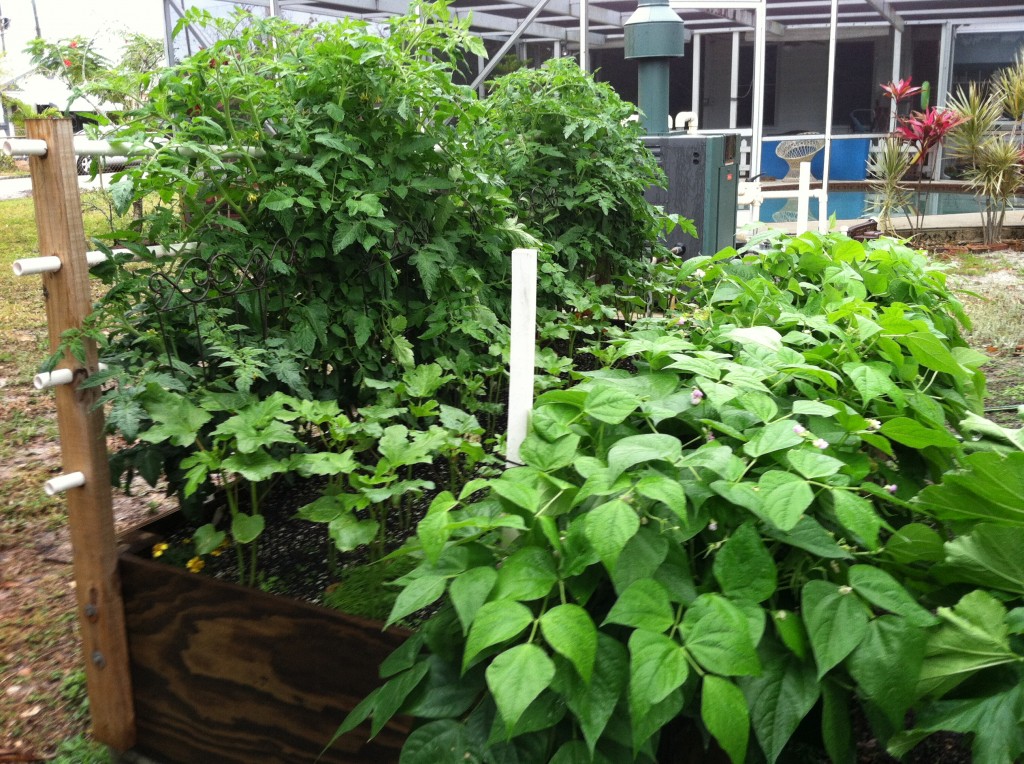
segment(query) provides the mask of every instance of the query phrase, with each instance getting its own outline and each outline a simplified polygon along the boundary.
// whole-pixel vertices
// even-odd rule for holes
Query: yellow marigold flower
[[[188,561],[186,566],[189,571],[193,573],[199,573],[205,566],[205,561],[199,557],[194,557]]]
[[[169,550],[169,544],[165,543],[158,543],[153,546],[152,551],[152,557],[157,558],[163,555],[165,551]]]

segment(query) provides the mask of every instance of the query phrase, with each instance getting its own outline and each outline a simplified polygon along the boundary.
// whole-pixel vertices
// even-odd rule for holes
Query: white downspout
[[[766,50],[767,22],[766,0],[761,0],[756,9],[755,42],[753,78],[754,88],[752,96],[750,178],[756,178],[761,173],[761,165],[764,111],[765,62]]]

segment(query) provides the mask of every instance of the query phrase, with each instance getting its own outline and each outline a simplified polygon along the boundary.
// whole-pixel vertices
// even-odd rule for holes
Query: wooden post
[[[73,552],[78,612],[94,737],[121,752],[135,744],[135,725],[128,652],[113,519],[110,479],[102,410],[93,407],[100,392],[95,389],[79,390],[79,383],[97,370],[97,352],[94,342],[85,343],[85,368],[68,352],[59,366],[73,370],[73,382],[56,387],[56,401],[64,473],[83,472],[85,485],[67,490],[68,524]],[[46,157],[29,157],[40,255],[59,257],[61,269],[42,275],[51,353],[58,348],[63,331],[81,327],[92,306],[71,121],[67,119],[38,119],[26,121],[27,137],[47,141]]]

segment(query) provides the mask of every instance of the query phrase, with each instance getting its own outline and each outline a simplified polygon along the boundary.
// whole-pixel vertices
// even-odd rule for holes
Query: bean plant
[[[1013,488],[995,477],[1020,467],[1021,432],[996,428],[981,417],[983,356],[965,347],[961,306],[925,257],[889,239],[863,245],[838,235],[775,239],[767,253],[728,251],[678,264],[685,283],[678,309],[623,332],[600,351],[605,366],[539,396],[521,453],[525,465],[436,498],[406,551],[422,561],[403,581],[390,621],[429,605],[439,613],[381,667],[383,682],[337,731],[343,735],[369,717],[374,735],[394,712],[410,713],[420,721],[403,749],[403,762],[495,761],[610,762],[663,760],[672,736],[712,741],[733,762],[853,759],[852,719],[858,706],[876,738],[900,754],[939,728],[974,733],[975,761],[1003,763],[1021,755],[1020,682],[1021,587],[1016,557],[1021,503]],[[492,530],[503,518],[523,527],[513,539]]]

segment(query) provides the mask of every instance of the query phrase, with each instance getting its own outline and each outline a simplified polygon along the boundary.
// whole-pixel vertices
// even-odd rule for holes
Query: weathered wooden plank
[[[73,370],[72,382],[56,387],[56,403],[64,472],[84,474],[84,485],[66,491],[69,533],[74,555],[74,575],[94,737],[119,751],[128,749],[134,741],[133,707],[124,624],[119,588],[109,472],[102,411],[94,407],[99,389],[81,390],[78,384],[98,369],[95,343],[85,342],[85,365],[67,353],[60,366]],[[92,308],[78,183],[70,120],[35,119],[25,122],[29,138],[46,141],[47,155],[29,157],[40,255],[60,258],[60,270],[42,275],[51,352],[58,349],[64,331],[79,328]]]
[[[190,764],[215,761],[219,764],[294,764],[314,761],[350,709],[379,684],[378,666],[407,635],[399,630],[382,631],[380,624],[198,575],[126,554],[120,557],[137,717],[138,751],[168,764]],[[409,729],[407,718],[394,720],[372,741],[367,742],[368,732],[364,727],[338,741],[319,761],[331,764],[394,763]]]

